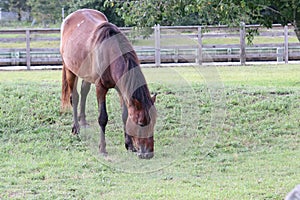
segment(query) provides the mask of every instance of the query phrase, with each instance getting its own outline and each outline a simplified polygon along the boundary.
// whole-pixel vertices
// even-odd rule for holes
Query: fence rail
[[[170,62],[191,62],[201,64],[204,62],[239,62],[242,66],[248,61],[275,61],[288,63],[289,60],[295,60],[300,59],[300,44],[297,42],[293,43],[289,42],[289,38],[295,38],[292,25],[287,26],[273,25],[273,28],[269,30],[259,26],[247,26],[242,23],[240,27],[236,28],[230,28],[226,26],[208,26],[204,27],[198,26],[177,26],[169,27],[156,25],[153,29],[153,34],[145,40],[140,37],[133,37],[133,35],[140,35],[130,28],[120,28],[132,41],[141,63],[154,63],[158,67],[161,63]],[[60,29],[19,29],[15,30],[0,30],[0,40],[1,44],[6,44],[6,47],[0,47],[0,67],[5,66],[26,65],[28,70],[32,65],[61,65],[61,57],[59,53],[59,43],[57,42],[55,48],[44,48],[32,47],[32,43],[38,41],[51,42],[60,40]],[[262,43],[254,43],[251,45],[246,45],[246,32],[250,29],[258,29],[259,37],[264,38],[278,38],[281,42],[270,43],[266,42]],[[23,48],[15,47],[9,47],[16,43],[23,44]],[[231,39],[227,45],[226,40]]]

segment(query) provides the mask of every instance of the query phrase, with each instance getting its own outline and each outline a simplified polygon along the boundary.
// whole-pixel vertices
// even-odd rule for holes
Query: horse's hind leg
[[[83,126],[87,126],[88,124],[86,120],[86,114],[85,110],[86,106],[86,99],[88,94],[90,90],[91,83],[87,82],[83,80],[82,82],[81,89],[80,106],[80,113],[79,117],[80,125]]]
[[[73,122],[72,133],[74,134],[78,134],[80,130],[80,128],[78,120],[78,113],[77,108],[78,110],[79,95],[77,89],[77,81],[78,79],[76,75],[69,70],[66,70],[66,77],[71,94],[71,96],[70,98],[73,110]]]
[[[72,98],[73,116],[73,122],[72,133],[76,135],[77,134],[79,134],[80,130],[79,122],[78,117],[78,111],[79,95],[77,89],[77,79],[78,81],[77,76],[74,83],[73,91],[72,89],[72,94],[71,98]]]

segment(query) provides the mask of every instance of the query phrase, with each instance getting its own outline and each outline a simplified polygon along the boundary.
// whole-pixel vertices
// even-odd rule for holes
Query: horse
[[[125,147],[129,151],[136,152],[139,158],[148,159],[154,157],[154,131],[157,115],[155,105],[156,93],[152,97],[149,90],[144,76],[141,70],[140,64],[137,55],[129,41],[116,25],[109,22],[104,14],[98,11],[90,9],[80,9],[70,14],[63,22],[61,26],[61,36],[60,51],[62,59],[62,84],[61,109],[66,110],[72,107],[73,115],[73,119],[72,134],[80,134],[80,126],[87,125],[85,108],[86,104],[86,98],[90,90],[91,84],[95,84],[99,115],[98,120],[100,128],[100,135],[99,150],[101,154],[107,155],[105,136],[105,130],[108,120],[108,116],[106,106],[106,95],[109,89],[115,88],[119,94],[122,110],[122,119],[124,126]],[[78,115],[79,94],[77,90],[78,77],[82,79],[80,94],[80,110]]]

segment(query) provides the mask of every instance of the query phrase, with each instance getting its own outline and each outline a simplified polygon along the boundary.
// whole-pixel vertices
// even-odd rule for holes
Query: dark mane
[[[93,34],[96,36],[95,40],[97,44],[101,44],[106,40],[113,38],[113,44],[111,48],[116,48],[114,45],[119,45],[116,47],[120,49],[122,56],[115,59],[119,63],[125,62],[124,74],[126,73],[122,82],[123,85],[126,90],[122,92],[126,92],[125,97],[129,100],[135,99],[139,101],[146,109],[150,108],[153,104],[151,100],[151,96],[144,76],[142,73],[137,55],[132,46],[130,42],[126,37],[120,30],[121,29],[110,23],[106,22],[102,24],[94,31],[99,34]]]
[[[104,22],[95,29],[94,34],[94,41],[95,39],[96,43],[100,43],[104,41],[104,40],[109,38],[115,35],[120,34],[121,34],[121,32],[118,27],[113,24],[112,24],[108,22]]]

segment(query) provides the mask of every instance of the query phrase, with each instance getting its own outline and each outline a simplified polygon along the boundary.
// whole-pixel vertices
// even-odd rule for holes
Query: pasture
[[[143,68],[151,92],[158,92],[157,100],[158,120],[155,135],[155,157],[150,160],[139,160],[135,154],[125,151],[120,107],[115,90],[110,91],[107,101],[109,120],[106,137],[108,155],[105,159],[97,154],[98,132],[96,100],[93,88],[89,95],[87,111],[90,127],[81,130],[79,137],[71,135],[72,113],[60,114],[61,71],[34,71],[0,72],[0,199],[283,199],[294,186],[300,183],[300,160],[300,65],[265,65],[261,66]]]

